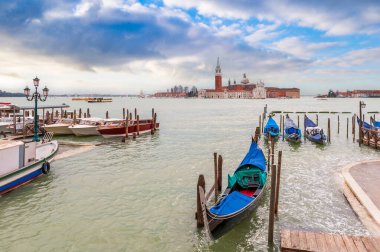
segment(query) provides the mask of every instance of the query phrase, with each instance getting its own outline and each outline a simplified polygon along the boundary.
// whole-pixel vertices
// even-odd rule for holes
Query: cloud
[[[303,41],[300,37],[288,37],[273,43],[274,49],[278,50],[291,55],[299,58],[306,59],[312,57],[319,50],[337,46],[342,44],[338,42],[317,42],[319,43],[311,42],[307,42]]]

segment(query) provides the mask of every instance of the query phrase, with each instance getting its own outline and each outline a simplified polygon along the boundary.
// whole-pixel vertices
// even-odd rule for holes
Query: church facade
[[[288,89],[272,88],[266,88],[263,82],[251,83],[244,72],[243,77],[239,84],[234,81],[233,85],[229,79],[227,87],[222,85],[222,75],[220,63],[218,57],[217,61],[217,65],[215,69],[215,89],[204,89],[199,91],[198,96],[202,98],[221,99],[255,99],[276,98],[280,97],[295,98],[299,98],[300,89],[294,88]]]

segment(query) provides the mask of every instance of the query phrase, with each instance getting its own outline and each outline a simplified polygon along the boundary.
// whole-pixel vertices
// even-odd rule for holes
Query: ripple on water
[[[294,111],[302,109],[306,111],[319,110],[356,111],[357,101],[340,99],[325,101],[304,98],[297,100],[209,100],[132,99],[116,98],[112,104],[91,104],[77,103],[59,98],[52,98],[52,103],[66,103],[72,105],[72,110],[89,106],[93,116],[103,116],[107,109],[113,117],[121,116],[122,106],[138,107],[142,117],[150,116],[150,109],[155,106],[161,126],[159,133],[154,136],[146,135],[125,144],[115,141],[89,152],[54,162],[51,174],[0,198],[0,251],[90,251],[148,251],[266,251],[269,192],[254,214],[216,242],[210,242],[205,238],[204,231],[196,230],[194,218],[196,181],[199,174],[205,174],[207,189],[213,182],[213,151],[223,155],[224,172],[223,185],[227,182],[227,172],[232,173],[244,156],[249,146],[250,137],[266,102],[271,110],[285,110]],[[378,158],[379,152],[365,148],[360,149],[345,137],[345,116],[341,115],[341,134],[337,135],[336,114],[332,117],[332,143],[324,147],[319,147],[307,141],[297,146],[279,141],[275,148],[283,150],[283,158],[279,216],[275,236],[278,242],[280,228],[288,227],[351,234],[368,234],[343,197],[340,170],[345,164],[363,159]],[[380,103],[377,99],[366,100],[368,110],[376,110]],[[319,115],[320,126],[327,127],[327,115]],[[95,142],[110,142],[97,137],[85,139]],[[20,106],[25,101],[14,99]],[[80,137],[69,139],[79,141]]]

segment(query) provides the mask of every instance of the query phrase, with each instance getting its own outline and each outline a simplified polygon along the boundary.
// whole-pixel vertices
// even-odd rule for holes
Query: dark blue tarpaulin
[[[275,121],[272,117],[269,117],[268,121],[265,127],[264,128],[264,134],[267,134],[268,132],[273,136],[274,136],[278,135],[279,131],[279,127]]]
[[[252,141],[250,148],[248,152],[243,160],[235,172],[239,170],[239,169],[248,165],[254,166],[264,171],[266,170],[266,160],[263,151],[259,148],[258,147],[256,142]]]
[[[304,121],[305,127],[316,127],[319,126],[312,121],[312,120],[307,117],[305,117]]]
[[[301,134],[301,131],[293,121],[291,118],[287,117],[285,121],[285,133],[288,135],[296,134],[299,135]]]
[[[228,215],[238,211],[245,207],[255,199],[254,197],[250,197],[243,194],[237,191],[233,191],[232,193],[225,197],[216,205],[212,207],[209,211],[214,214],[219,216]]]
[[[373,123],[374,127],[379,128],[380,128],[380,121],[373,120]]]
[[[363,122],[363,127],[366,129],[371,129],[372,128],[371,125],[365,122]],[[357,122],[360,127],[360,125],[361,121],[357,115]]]

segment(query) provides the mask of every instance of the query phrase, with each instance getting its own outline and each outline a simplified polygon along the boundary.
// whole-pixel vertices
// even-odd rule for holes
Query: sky
[[[21,91],[27,85],[31,86],[33,77],[38,76],[41,80],[41,85],[46,85],[53,94],[77,93],[137,94],[142,90],[146,93],[162,92],[175,85],[194,86],[201,88],[213,88],[216,57],[220,57],[224,85],[229,79],[239,82],[245,72],[251,82],[263,81],[266,86],[289,87],[298,87],[304,95],[327,93],[329,89],[344,91],[348,89],[380,89],[380,0],[341,0],[337,1],[323,0],[267,0],[263,1],[253,0],[141,0],[65,0],[13,0],[0,2],[0,90]]]

